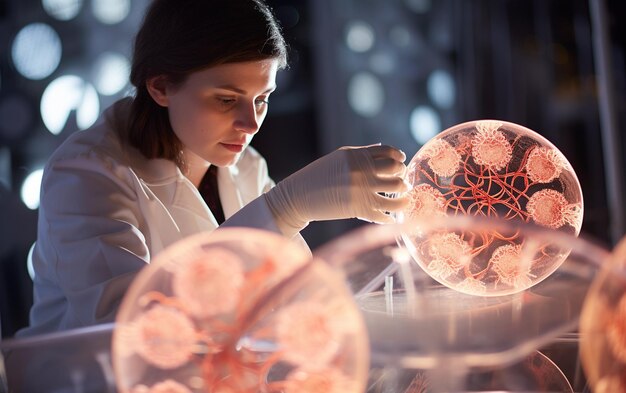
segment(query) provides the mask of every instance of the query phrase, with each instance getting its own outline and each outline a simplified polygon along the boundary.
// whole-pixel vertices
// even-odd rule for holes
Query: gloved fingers
[[[376,159],[374,161],[374,168],[378,175],[399,175],[403,176],[406,170],[406,166],[403,162],[387,157]]]
[[[406,159],[406,154],[402,151],[394,147],[387,145],[373,145],[367,147],[367,151],[371,154],[372,158],[375,160],[383,158],[391,158],[397,161],[404,162]]]
[[[374,197],[373,206],[375,206],[376,210],[388,212],[394,212],[402,210],[409,206],[410,200],[407,196],[396,196],[392,197],[379,194],[375,194]]]
[[[403,193],[409,191],[411,188],[409,184],[405,182],[403,178],[399,177],[375,177],[369,181],[369,188],[377,192],[396,193]]]
[[[381,146],[381,144],[380,142],[375,144],[356,146],[344,146],[339,148],[338,150],[342,150],[359,149],[364,149],[376,146]]]
[[[361,220],[381,224],[390,224],[395,222],[395,220],[392,216],[381,211],[376,210],[378,211],[373,211],[369,213],[368,217],[356,217]]]
[[[371,156],[374,159],[389,157],[395,160],[403,162],[406,160],[406,154],[402,151],[394,147],[387,145],[383,145],[380,143],[368,145],[360,146],[343,146],[337,150],[366,150]]]

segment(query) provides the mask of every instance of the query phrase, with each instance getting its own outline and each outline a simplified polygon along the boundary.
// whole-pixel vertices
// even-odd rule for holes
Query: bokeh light
[[[44,9],[48,14],[54,18],[59,20],[66,21],[70,20],[76,17],[82,8],[83,2],[82,0],[42,0],[42,5]]]
[[[124,20],[128,15],[130,11],[130,0],[92,0],[92,9],[96,19],[105,24],[117,24]]]
[[[42,118],[45,125],[50,132],[54,134],[58,134],[64,129],[72,111],[76,111],[76,122],[79,129],[84,129],[89,127],[96,121],[99,114],[100,106],[98,96],[94,87],[79,77],[74,75],[65,75],[53,81],[45,90],[42,96],[40,108]]]
[[[372,117],[376,115],[381,111],[385,101],[385,94],[383,85],[379,79],[374,75],[368,72],[362,72],[354,75],[349,82],[348,91],[348,100],[350,105],[355,112],[365,117]]]
[[[13,63],[20,74],[29,79],[38,80],[46,78],[54,72],[58,66],[61,59],[62,47],[60,38],[53,28],[46,24],[42,23],[32,23],[21,29],[16,36],[13,42],[11,51]]]
[[[375,40],[375,33],[371,25],[362,21],[356,21],[349,24],[346,33],[346,46],[355,52],[367,52],[374,46]]]
[[[112,52],[104,52],[96,60],[93,67],[94,84],[97,91],[101,94],[107,96],[113,95],[118,93],[127,85],[129,76],[130,66],[129,60],[123,55]]]
[[[439,114],[430,106],[422,105],[417,107],[411,112],[410,119],[410,133],[418,144],[423,145],[441,131],[441,122]]]
[[[450,73],[444,70],[438,69],[430,74],[427,81],[427,86],[428,96],[435,105],[443,109],[451,109],[455,102],[456,92],[455,83]]]
[[[22,185],[20,194],[23,202],[28,208],[32,210],[36,210],[39,206],[40,199],[40,188],[43,175],[43,169],[41,168],[33,171],[27,176]]]
[[[27,255],[27,270],[30,278],[33,280],[35,276],[34,268],[32,259],[34,251],[35,243],[33,243],[29,249],[29,251]]]

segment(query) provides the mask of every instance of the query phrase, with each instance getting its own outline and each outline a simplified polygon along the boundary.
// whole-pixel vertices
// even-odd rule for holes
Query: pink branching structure
[[[114,364],[120,383],[120,392],[138,393],[251,392],[356,393],[364,388],[368,360],[365,327],[348,290],[343,288],[343,281],[326,265],[302,258],[298,261],[256,255],[247,260],[237,253],[224,247],[212,246],[199,253],[184,250],[181,257],[158,266],[149,266],[153,273],[137,283],[140,288],[126,300],[114,334]],[[281,249],[267,249],[266,253],[280,256]]]
[[[488,217],[536,224],[548,228],[578,234],[581,228],[583,212],[582,193],[574,171],[563,155],[539,134],[515,124],[495,121],[477,121],[456,126],[443,132],[423,146],[410,163],[407,178],[414,188],[408,193],[412,203],[404,214],[405,220],[421,220],[452,215]],[[537,250],[529,254],[525,247],[524,239],[518,234],[505,234],[493,231],[480,233],[472,232],[436,235],[415,245],[426,271],[439,281],[462,291],[477,294],[504,294],[526,289],[553,271],[563,259],[561,250],[551,250],[549,244],[531,246]]]

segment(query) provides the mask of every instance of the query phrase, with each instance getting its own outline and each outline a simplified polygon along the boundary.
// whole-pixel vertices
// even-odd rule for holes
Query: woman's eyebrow
[[[242,94],[246,94],[246,91],[233,85],[228,84],[226,85],[222,85],[216,86],[216,88],[226,90],[230,90],[237,93]]]
[[[244,90],[238,87],[233,85],[228,84],[226,85],[220,85],[215,87],[218,89],[229,90],[239,94],[240,94],[244,95],[248,93]],[[272,92],[276,89],[276,85],[272,85],[274,86],[271,86],[263,92],[263,94]]]

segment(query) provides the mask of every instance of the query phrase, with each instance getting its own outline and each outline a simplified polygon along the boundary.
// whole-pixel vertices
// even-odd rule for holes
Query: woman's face
[[[199,159],[220,167],[235,164],[260,127],[267,113],[269,96],[276,89],[276,75],[278,67],[278,60],[269,60],[224,64],[213,67],[191,74],[182,85],[166,87],[165,94],[171,125],[175,133],[184,146],[186,159],[192,164]]]

